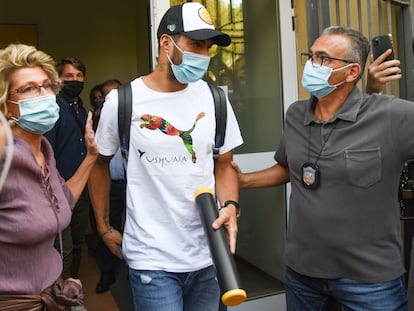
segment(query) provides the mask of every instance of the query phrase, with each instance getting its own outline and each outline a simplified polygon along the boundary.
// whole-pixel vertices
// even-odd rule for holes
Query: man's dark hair
[[[347,52],[346,58],[353,61],[357,63],[361,66],[361,70],[360,77],[363,75],[367,59],[370,49],[370,44],[367,38],[360,32],[349,27],[337,26],[332,26],[325,29],[322,33],[322,35],[341,35],[349,38],[349,48]]]
[[[78,58],[74,57],[70,56],[72,57],[65,57],[60,60],[61,61],[56,64],[56,69],[58,73],[59,76],[61,76],[63,71],[64,66],[67,64],[69,64],[73,66],[78,70],[82,72],[85,77],[86,75],[86,67],[84,63],[80,60]]]
[[[103,82],[101,86],[101,89],[103,96],[106,96],[108,92],[114,88],[117,88],[123,84],[117,79],[111,79]],[[105,91],[105,89],[108,89],[108,88],[110,89]]]
[[[119,87],[122,83],[117,79],[110,79],[105,81],[101,84],[102,86],[103,87],[109,85],[117,84]]]

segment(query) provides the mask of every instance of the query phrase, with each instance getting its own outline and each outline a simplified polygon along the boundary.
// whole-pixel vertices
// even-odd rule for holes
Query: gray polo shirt
[[[389,96],[363,94],[355,87],[342,107],[330,121],[323,122],[314,118],[313,111],[317,101],[313,96],[310,100],[298,101],[291,105],[287,111],[283,136],[274,158],[280,165],[289,167],[292,188],[285,259],[288,266],[299,273],[312,277],[327,278],[347,277],[363,282],[373,283],[391,280],[401,276],[404,272],[401,254],[402,249],[398,203],[398,188],[400,176],[404,161],[414,157],[414,103]],[[305,188],[302,182],[302,165],[307,162],[316,163],[320,173],[318,187],[314,189]]]

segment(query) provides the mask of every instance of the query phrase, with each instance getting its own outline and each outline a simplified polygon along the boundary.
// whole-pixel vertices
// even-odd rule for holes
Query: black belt
[[[123,183],[126,181],[123,179],[116,179],[118,180],[113,180],[110,182],[118,184]]]

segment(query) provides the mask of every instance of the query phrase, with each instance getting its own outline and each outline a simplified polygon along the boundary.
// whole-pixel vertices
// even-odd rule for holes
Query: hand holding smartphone
[[[385,34],[387,35],[382,35],[374,37],[372,40],[372,46],[374,58],[374,60],[382,54],[387,50],[389,49],[393,50],[392,43],[392,35],[390,34]],[[393,60],[394,56],[392,52],[384,61],[385,62],[386,61]]]
[[[386,35],[382,35],[372,38],[372,45],[373,55],[374,61],[372,61],[368,68],[366,91],[369,94],[381,92],[387,83],[397,80],[401,78],[401,70],[399,67],[400,63],[398,59],[394,59],[394,56],[392,42],[392,38],[391,34]],[[391,49],[391,54],[387,55],[385,59],[383,59],[386,55],[382,56],[388,49]]]

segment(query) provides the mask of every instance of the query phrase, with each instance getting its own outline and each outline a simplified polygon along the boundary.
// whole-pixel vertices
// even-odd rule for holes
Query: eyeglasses
[[[16,93],[29,96],[35,96],[41,93],[41,88],[43,88],[46,92],[51,93],[57,94],[58,93],[60,88],[59,84],[50,82],[42,85],[39,85],[31,84],[20,87],[9,93],[11,95],[15,94]]]
[[[325,55],[316,54],[310,53],[301,53],[302,66],[303,65],[305,65],[308,60],[310,60],[313,66],[316,67],[321,67],[326,59],[327,60],[329,61],[332,60],[341,61],[347,63],[354,63],[354,61],[343,59],[336,58]]]

